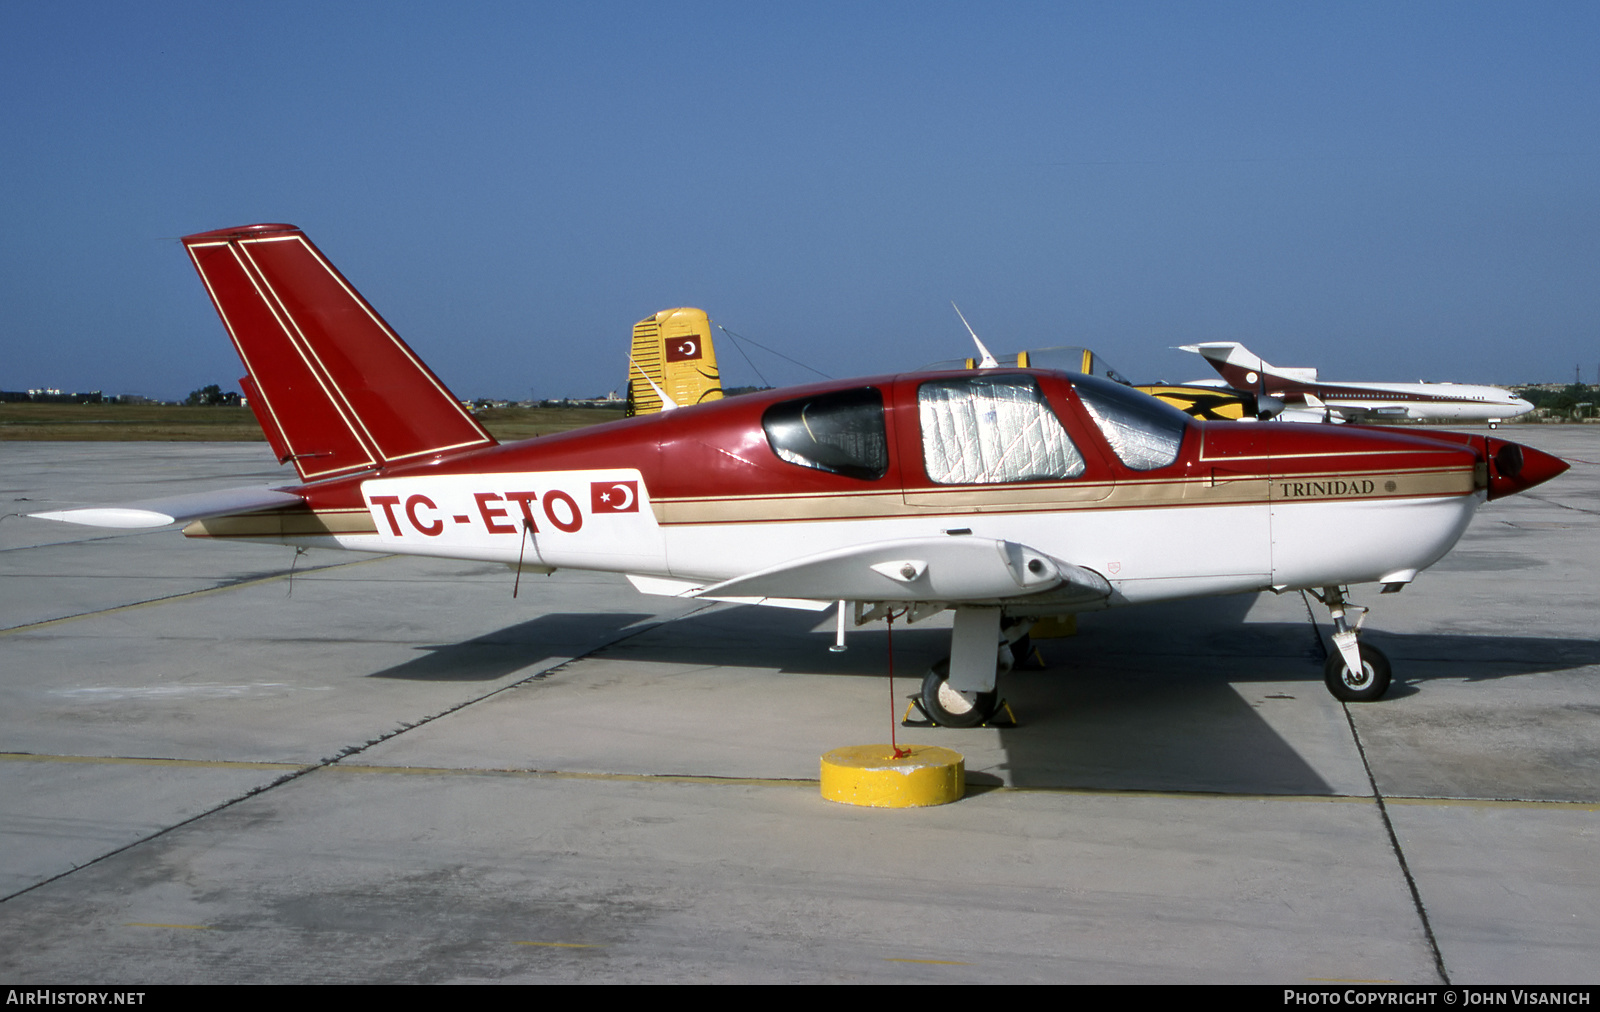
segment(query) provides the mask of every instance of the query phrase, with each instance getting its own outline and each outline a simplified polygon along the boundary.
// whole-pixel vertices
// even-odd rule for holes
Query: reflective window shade
[[[919,388],[918,399],[925,468],[930,479],[939,484],[987,484],[1065,479],[1080,476],[1085,463],[1033,378],[1023,375],[981,375],[925,383]]]
[[[1131,469],[1145,471],[1168,466],[1176,461],[1184,433],[1189,427],[1189,417],[1178,409],[1140,391],[1095,377],[1074,376],[1072,381],[1076,391],[1118,458]]]

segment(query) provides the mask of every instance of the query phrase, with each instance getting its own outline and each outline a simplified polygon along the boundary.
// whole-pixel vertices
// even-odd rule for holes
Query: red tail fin
[[[493,445],[495,441],[298,228],[290,225],[261,224],[185,236],[183,240],[250,376],[249,398],[276,452],[293,462],[304,480],[319,479],[447,451]]]

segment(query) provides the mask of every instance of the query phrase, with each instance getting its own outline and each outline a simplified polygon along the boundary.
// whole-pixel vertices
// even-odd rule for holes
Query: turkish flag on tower
[[[699,336],[691,336],[669,340],[666,345],[665,352],[665,361],[674,362],[698,359],[702,358],[701,342]]]

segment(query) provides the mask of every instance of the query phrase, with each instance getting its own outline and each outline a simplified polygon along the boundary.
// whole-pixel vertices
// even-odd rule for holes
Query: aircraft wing
[[[120,505],[89,507],[31,513],[31,517],[106,528],[129,529],[155,528],[228,514],[251,512],[304,503],[301,496],[267,487],[252,486],[144,500]]]
[[[1403,405],[1394,405],[1369,409],[1359,412],[1359,414],[1386,418],[1404,418],[1409,416],[1409,410]],[[1347,413],[1353,415],[1357,413],[1346,408]]]
[[[684,598],[700,598],[731,603],[755,605],[810,611],[821,611],[834,606],[834,600],[819,600],[758,596],[706,597],[703,593],[707,581],[696,582],[629,574],[625,574],[627,578],[639,592],[651,595]]]
[[[840,549],[809,556],[705,587],[697,597],[779,597],[792,599],[945,602],[989,602],[1049,593],[1051,604],[1098,601],[1110,595],[1111,587],[1101,574],[1050,557],[1015,542],[962,535],[906,539]]]

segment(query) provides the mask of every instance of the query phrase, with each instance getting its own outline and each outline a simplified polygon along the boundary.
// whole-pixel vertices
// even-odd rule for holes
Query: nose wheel
[[[979,726],[993,716],[998,707],[998,693],[993,690],[982,692],[967,692],[954,689],[948,683],[949,659],[945,658],[933,665],[923,682],[921,700],[923,708],[934,723],[945,727],[966,728]]]
[[[996,687],[997,677],[1011,671],[1015,663],[1012,644],[1022,639],[1034,623],[1032,618],[1015,619],[1006,624],[1000,608],[976,606],[957,608],[952,628],[951,653],[934,664],[925,678],[916,703],[931,724],[955,728],[970,728],[993,722],[999,713],[1010,710],[999,696]],[[1005,726],[1015,726],[1008,717]]]
[[[1377,700],[1385,694],[1391,683],[1391,669],[1389,659],[1376,647],[1363,643],[1358,646],[1362,664],[1360,673],[1353,672],[1341,652],[1334,651],[1324,665],[1326,686],[1334,697],[1344,702],[1363,702]]]
[[[1311,593],[1328,608],[1334,627],[1333,638],[1335,649],[1330,652],[1324,666],[1325,684],[1333,696],[1343,702],[1365,702],[1380,699],[1391,685],[1391,667],[1388,658],[1377,648],[1358,640],[1358,631],[1367,609],[1348,603],[1344,587],[1330,586]],[[1350,611],[1358,612],[1354,625],[1347,620]]]

